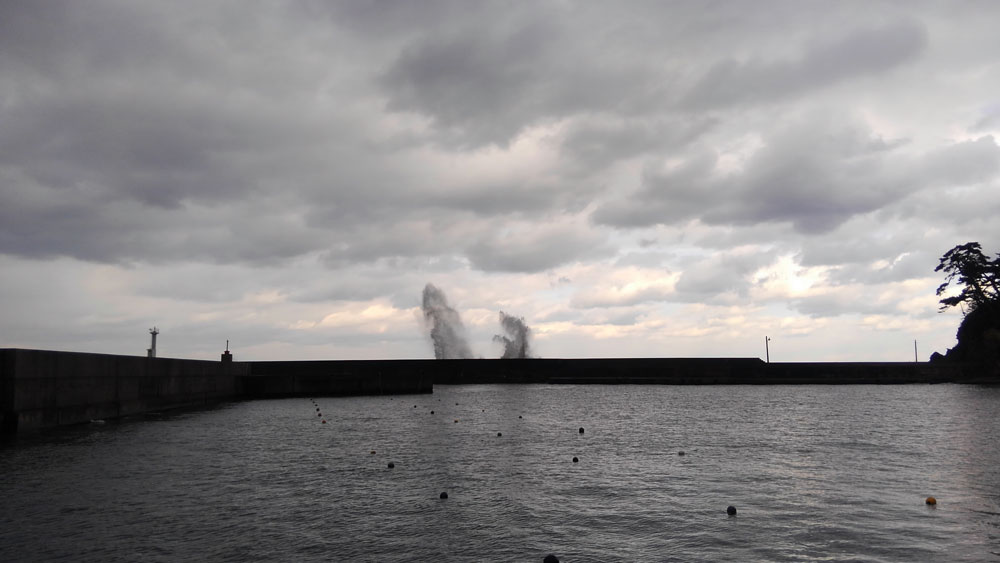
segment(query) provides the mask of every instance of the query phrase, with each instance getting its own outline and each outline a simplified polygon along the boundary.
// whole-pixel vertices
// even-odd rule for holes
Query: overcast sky
[[[433,358],[420,310],[422,288],[431,282],[444,292],[466,325],[470,347],[480,357],[499,358],[500,311],[526,319],[537,357],[765,357],[764,337],[769,335],[771,360],[911,360],[953,346],[961,312],[938,313],[938,258],[954,245],[977,240],[990,255],[1000,251],[1000,2],[715,1],[711,2],[247,1],[0,1],[0,346],[144,355],[155,324],[160,356],[217,359],[228,338],[237,360]]]

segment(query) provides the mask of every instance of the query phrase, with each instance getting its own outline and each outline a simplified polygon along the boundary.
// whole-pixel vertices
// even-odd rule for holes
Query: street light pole
[[[766,358],[766,362],[769,363],[769,347],[768,342],[769,344],[770,338],[767,336],[765,336],[765,342]]]

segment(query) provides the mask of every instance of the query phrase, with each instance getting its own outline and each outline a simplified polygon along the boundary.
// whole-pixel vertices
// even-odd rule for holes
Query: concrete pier
[[[432,393],[437,364],[432,360],[320,361],[275,361],[247,363],[248,369],[242,380],[244,396],[248,398],[267,398],[297,396],[335,396]]]
[[[712,385],[717,384],[742,385],[816,384],[894,384],[958,382],[966,379],[963,367],[911,362],[886,362],[766,363],[758,358],[609,358],[602,359],[439,360],[433,360],[434,382],[446,384],[495,383],[608,384]]]
[[[26,430],[115,418],[146,412],[208,404],[221,401],[299,396],[330,396],[423,393],[432,393],[432,362],[419,360],[378,362],[341,361],[236,362],[228,351],[222,355],[221,361],[212,361],[20,349],[0,349],[0,433],[9,434]]]
[[[0,349],[0,431],[8,432],[84,422],[164,409],[196,405],[235,398],[240,394],[240,379],[246,372],[249,366],[239,364],[193,360],[18,349]]]
[[[906,362],[767,363],[757,358],[686,358],[413,360],[236,362],[227,350],[219,361],[210,361],[0,348],[0,430],[4,433],[125,416],[139,413],[230,400],[306,396],[333,396],[432,393],[434,384],[647,384],[674,385],[883,384],[981,382],[983,375],[972,367],[949,364]]]

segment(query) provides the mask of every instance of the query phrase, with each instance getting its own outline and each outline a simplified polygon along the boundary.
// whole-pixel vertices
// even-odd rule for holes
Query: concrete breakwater
[[[9,433],[26,429],[48,427],[125,416],[164,409],[198,405],[232,398],[240,394],[241,377],[248,373],[248,366],[243,364],[194,360],[20,349],[0,349],[0,432]]]
[[[408,393],[430,393],[432,389],[431,364],[427,361],[369,362],[341,361],[262,362],[234,362],[231,355],[224,354],[221,361],[196,360],[21,349],[0,349],[0,433],[10,434],[18,431],[114,418],[154,411],[200,405],[229,400],[299,396],[370,395]]]
[[[432,393],[434,384],[658,384],[681,385],[727,384],[738,385],[794,384],[884,384],[961,382],[975,379],[975,372],[961,366],[909,362],[889,363],[766,363],[757,358],[670,358],[466,360],[357,360],[234,362],[228,353],[219,361],[194,360],[18,349],[0,349],[0,429],[3,433],[125,416],[147,412],[228,400],[304,396],[327,396]]]
[[[819,384],[881,384],[944,383],[970,380],[964,367],[912,362],[890,362],[766,363],[758,358],[610,358],[606,359],[531,359],[509,360],[434,360],[434,382],[442,384],[497,383],[709,385],[716,384],[743,385]]]
[[[334,396],[432,393],[436,360],[317,360],[313,361],[274,361],[246,362],[247,372],[241,380],[241,394],[248,398],[267,398],[297,396]]]

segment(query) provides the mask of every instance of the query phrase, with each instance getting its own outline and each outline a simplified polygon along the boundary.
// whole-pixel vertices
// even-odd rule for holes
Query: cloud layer
[[[934,265],[944,250],[973,239],[1000,252],[1000,73],[995,72],[1000,40],[992,28],[1000,9],[990,2],[945,6],[938,3],[844,2],[823,6],[793,2],[655,3],[345,2],[237,4],[99,1],[0,3],[0,308],[0,345],[143,353],[146,325],[161,326],[160,346],[166,354],[212,357],[228,337],[245,357],[431,357],[420,323],[421,288],[432,281],[462,310],[474,355],[489,356],[498,310],[512,310],[530,320],[537,356],[760,355],[760,336],[771,334],[777,358],[792,359],[906,359],[913,339],[926,343],[926,353],[952,345],[957,317],[936,314]]]

